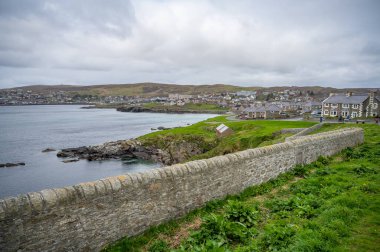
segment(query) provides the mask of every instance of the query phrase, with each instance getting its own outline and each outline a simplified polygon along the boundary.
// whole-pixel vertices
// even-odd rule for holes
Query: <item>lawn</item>
[[[349,148],[330,158],[320,158],[314,163],[296,167],[291,171],[281,175],[276,179],[258,186],[250,187],[238,195],[229,196],[222,200],[213,201],[183,217],[150,229],[139,236],[123,239],[104,249],[106,251],[380,251],[380,200],[379,196],[380,188],[380,127],[376,125],[360,125],[365,131],[365,144],[355,148]],[[277,130],[280,125],[266,121],[257,121],[253,122],[225,122],[235,130],[250,128],[254,130],[261,125],[263,136]],[[336,125],[332,126],[326,125],[321,131],[337,127],[347,127]],[[199,125],[204,125],[217,119],[212,119]],[[195,125],[192,132],[197,132]],[[199,133],[204,133],[201,129]]]
[[[211,112],[219,113],[223,113],[228,111],[228,109],[214,104],[208,104],[202,103],[196,104],[192,103],[188,103],[182,106],[175,105],[171,106],[166,106],[160,103],[156,103],[152,102],[153,103],[145,103],[142,105],[143,107],[155,110],[176,111],[180,112],[183,111],[204,112],[210,113]]]
[[[183,141],[196,143],[202,151],[202,154],[196,155],[191,157],[186,161],[212,157],[225,154],[275,143],[281,142],[290,134],[280,134],[279,131],[285,128],[300,128],[309,127],[315,124],[314,122],[292,121],[273,121],[261,120],[239,121],[228,121],[225,116],[219,116],[192,125],[187,127],[177,128],[169,130],[154,132],[143,136],[139,138],[144,144],[157,147],[155,148],[165,149],[168,143],[176,142],[180,143]],[[222,123],[223,123],[232,129],[234,133],[226,137],[220,138],[216,137],[215,128]]]

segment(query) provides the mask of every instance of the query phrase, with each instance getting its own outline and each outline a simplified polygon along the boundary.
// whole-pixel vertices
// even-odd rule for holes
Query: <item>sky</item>
[[[185,84],[208,84],[221,83],[245,86],[276,86],[293,85],[304,86],[315,85],[337,87],[380,87],[380,0],[268,0],[264,1],[202,0],[181,1],[159,0],[114,0],[110,1],[98,0],[0,0],[0,88],[39,84],[67,84],[78,85],[151,82]]]

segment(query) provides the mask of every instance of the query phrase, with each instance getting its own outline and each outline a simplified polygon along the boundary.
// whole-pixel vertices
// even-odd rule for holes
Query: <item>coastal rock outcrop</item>
[[[165,164],[169,164],[170,160],[167,153],[159,149],[151,147],[147,147],[143,146],[140,142],[134,139],[128,140],[123,140],[108,142],[99,145],[89,146],[84,146],[76,148],[71,148],[63,149],[57,153],[57,156],[63,158],[71,158],[86,159],[90,161],[95,160],[120,159],[126,160],[139,159],[150,160],[161,163]]]
[[[99,145],[89,146],[85,146],[74,148],[61,149],[57,154],[58,157],[70,160],[85,159],[90,161],[97,160],[117,159],[121,159],[124,161],[139,159],[148,160],[161,163],[165,165],[170,165],[183,162],[189,159],[191,157],[203,153],[203,151],[196,142],[190,142],[182,140],[180,141],[171,141],[165,146],[161,148],[152,144],[147,143],[143,143],[135,139],[131,139],[127,140],[123,140],[108,142]]]
[[[127,106],[125,107],[120,107],[116,108],[117,111],[124,112],[137,112],[135,113],[142,112],[152,112],[154,111],[148,108],[144,108],[139,106]]]

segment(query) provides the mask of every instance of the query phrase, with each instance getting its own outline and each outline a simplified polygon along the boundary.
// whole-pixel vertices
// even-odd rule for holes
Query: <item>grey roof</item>
[[[376,96],[375,98],[380,102],[380,96]]]
[[[307,101],[309,102],[305,102],[304,105],[305,106],[319,106],[323,103],[319,102],[313,101]]]
[[[365,101],[368,97],[368,95],[357,95],[347,96],[344,94],[338,94],[329,97],[323,101],[323,103],[327,103],[344,104],[359,104]]]
[[[260,106],[250,107],[245,109],[244,112],[257,112],[274,111],[281,111],[281,108],[275,105],[271,104],[272,105]]]

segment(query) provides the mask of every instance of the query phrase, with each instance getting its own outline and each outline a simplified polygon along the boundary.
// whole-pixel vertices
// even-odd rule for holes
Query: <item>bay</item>
[[[79,105],[43,105],[39,106],[20,106],[0,107],[0,163],[26,162],[26,166],[0,168],[0,198],[43,189],[61,187],[127,173],[139,172],[158,167],[159,164],[148,162],[124,163],[119,160],[93,161],[80,160],[74,163],[63,163],[61,159],[56,157],[56,152],[41,152],[47,148],[53,148],[57,150],[65,148],[99,144],[109,141],[134,138],[151,132],[151,128],[156,128],[160,126],[169,127],[184,126],[216,116],[211,114],[172,114],[150,113],[125,113],[110,109],[81,109]]]

